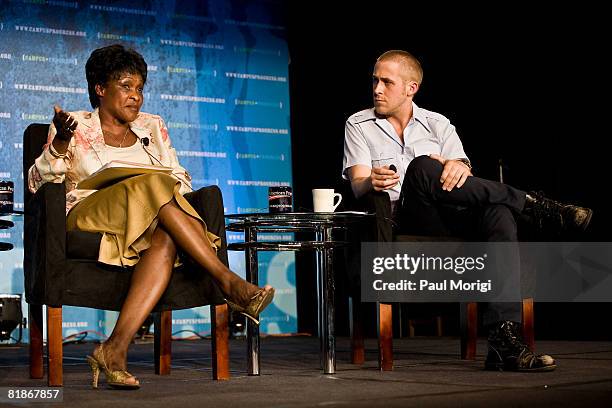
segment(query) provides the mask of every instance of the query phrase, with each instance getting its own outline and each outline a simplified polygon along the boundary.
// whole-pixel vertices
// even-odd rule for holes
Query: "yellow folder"
[[[101,189],[130,177],[146,174],[160,172],[168,174],[172,174],[172,168],[168,167],[148,165],[122,161],[111,161],[87,178],[77,184],[77,189]]]

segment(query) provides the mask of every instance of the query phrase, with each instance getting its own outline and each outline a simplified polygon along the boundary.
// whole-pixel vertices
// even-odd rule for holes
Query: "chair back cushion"
[[[47,140],[49,125],[45,124],[34,123],[29,125],[24,132],[23,147],[23,175],[25,180],[27,180],[28,170],[34,163],[36,158],[40,155]],[[26,202],[30,195],[27,185],[27,181],[24,190],[24,202]]]
[[[67,257],[73,259],[79,259],[96,260],[98,257],[101,234],[78,231],[72,231],[67,233]],[[28,171],[42,151],[48,136],[49,124],[34,123],[28,126],[24,132],[23,147],[23,170],[24,178],[27,178]],[[24,193],[24,202],[26,202],[31,194],[26,186]]]

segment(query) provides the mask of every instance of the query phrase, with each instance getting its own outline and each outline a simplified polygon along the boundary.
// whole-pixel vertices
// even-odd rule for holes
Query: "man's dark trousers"
[[[525,204],[525,192],[501,183],[476,177],[470,176],[461,188],[453,188],[450,192],[443,190],[440,179],[444,166],[438,161],[426,156],[420,156],[411,161],[404,178],[400,198],[394,219],[400,234],[406,234],[432,236],[456,236],[472,241],[503,242],[517,242],[517,226],[515,216],[521,213]],[[517,302],[488,303],[483,315],[483,325],[488,326],[500,321],[508,320],[521,322],[521,304]]]

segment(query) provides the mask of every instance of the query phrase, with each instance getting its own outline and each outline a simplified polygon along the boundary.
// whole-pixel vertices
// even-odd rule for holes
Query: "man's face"
[[[138,74],[125,73],[120,75],[118,79],[110,79],[105,86],[100,87],[102,94],[100,98],[100,109],[103,109],[122,122],[131,122],[135,120],[139,112],[144,100],[143,95],[143,89],[144,85],[142,77]]]
[[[397,62],[391,61],[380,61],[375,64],[372,77],[373,97],[373,101],[376,113],[380,115],[391,116],[405,107],[410,101],[407,95],[408,91],[406,84],[400,74],[400,66]]]

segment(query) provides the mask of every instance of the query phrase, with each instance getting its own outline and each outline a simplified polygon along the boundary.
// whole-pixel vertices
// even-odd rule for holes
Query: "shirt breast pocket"
[[[397,155],[391,150],[382,150],[378,151],[374,151],[372,157],[372,167],[379,167],[388,166],[394,163],[397,167]]]
[[[432,140],[420,140],[416,142],[412,147],[414,151],[414,158],[425,155],[428,156],[432,154],[441,155],[441,149],[439,144]]]

